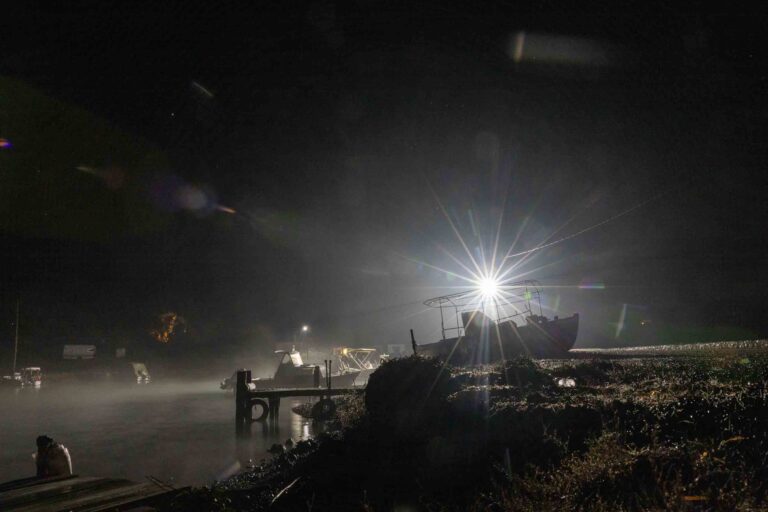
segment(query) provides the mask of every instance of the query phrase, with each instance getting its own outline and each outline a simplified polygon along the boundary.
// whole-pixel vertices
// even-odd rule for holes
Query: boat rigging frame
[[[442,339],[460,337],[464,335],[464,325],[462,319],[462,313],[479,311],[494,318],[497,323],[518,318],[524,319],[537,316],[534,311],[538,310],[538,316],[544,316],[541,304],[541,284],[535,280],[525,280],[520,282],[506,283],[498,286],[495,294],[486,295],[479,290],[470,290],[432,298],[423,302],[426,306],[440,310]]]

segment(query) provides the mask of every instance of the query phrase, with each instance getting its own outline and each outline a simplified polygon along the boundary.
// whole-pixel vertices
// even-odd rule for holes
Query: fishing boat
[[[562,318],[555,316],[551,319],[544,316],[541,301],[540,282],[527,280],[506,285],[490,293],[471,291],[437,297],[427,300],[424,305],[440,310],[442,339],[434,343],[419,345],[416,349],[419,354],[438,358],[459,365],[483,364],[496,362],[518,356],[526,356],[536,358],[558,358],[567,357],[577,338],[579,319],[578,313]]]

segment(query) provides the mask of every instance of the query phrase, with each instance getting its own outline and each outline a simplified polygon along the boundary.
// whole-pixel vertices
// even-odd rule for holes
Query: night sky
[[[685,9],[658,2],[556,4],[552,2],[472,2],[465,5],[379,1],[293,3],[159,2],[148,7],[132,2],[27,2],[5,5],[0,21],[0,140],[0,259],[1,343],[12,342],[15,299],[21,298],[25,342],[42,349],[61,342],[99,339],[144,340],[156,315],[172,310],[186,317],[189,332],[179,342],[198,350],[225,351],[290,339],[301,324],[310,324],[317,343],[365,346],[407,342],[410,327],[422,343],[438,339],[439,318],[420,303],[427,298],[460,289],[462,280],[434,267],[462,274],[471,260],[452,230],[450,219],[474,257],[492,250],[500,217],[499,251],[504,253],[518,237],[513,254],[599,226],[532,254],[514,273],[550,286],[544,304],[564,316],[579,311],[582,321],[577,347],[768,336],[765,314],[766,121],[766,16],[745,11]],[[616,329],[623,308],[627,324]]]

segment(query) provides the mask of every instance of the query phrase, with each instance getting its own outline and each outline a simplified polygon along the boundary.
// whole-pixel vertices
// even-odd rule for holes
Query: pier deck
[[[364,388],[360,387],[344,388],[317,387],[305,388],[283,388],[257,389],[251,380],[251,370],[239,370],[237,374],[237,379],[235,391],[236,413],[236,433],[238,437],[249,437],[252,423],[260,422],[275,426],[279,418],[280,402],[281,398],[290,397],[319,397],[328,399],[332,396],[336,396],[363,392]],[[257,406],[261,407],[261,412],[257,418],[253,418],[253,408]]]
[[[150,505],[154,502],[179,491],[151,483],[137,483],[130,480],[72,475],[68,476],[47,478],[28,478],[0,484],[0,509],[4,512],[61,512],[68,511],[85,512],[118,511],[134,509],[143,505]]]

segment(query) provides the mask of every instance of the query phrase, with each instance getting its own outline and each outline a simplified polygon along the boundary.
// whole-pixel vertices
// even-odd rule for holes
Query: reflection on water
[[[51,386],[40,389],[0,390],[0,482],[34,475],[35,437],[46,433],[69,448],[77,474],[128,478],[139,482],[149,475],[178,485],[207,484],[231,475],[246,467],[249,460],[257,463],[270,455],[266,452],[272,444],[285,442],[289,437],[296,441],[312,437],[311,423],[290,410],[304,399],[287,400],[283,402],[277,431],[264,434],[258,423],[253,425],[253,435],[247,442],[235,443],[234,395],[219,390],[216,382],[191,382],[187,383],[154,383],[143,386],[118,386],[102,384]]]

